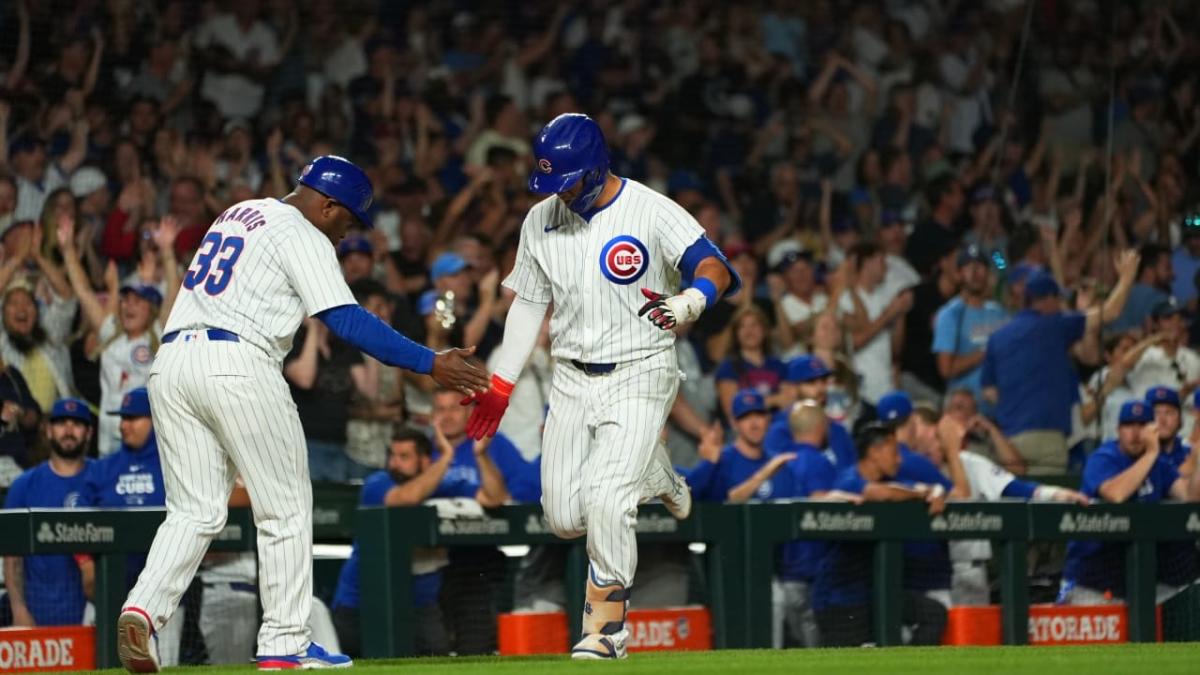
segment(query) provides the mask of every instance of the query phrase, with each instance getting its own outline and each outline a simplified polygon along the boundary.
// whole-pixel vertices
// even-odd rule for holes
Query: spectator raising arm
[[[481,485],[474,498],[485,508],[494,508],[504,505],[510,498],[504,477],[491,458],[488,452],[492,437],[485,437],[484,439],[473,441],[473,449],[480,476]]]
[[[1140,261],[1140,256],[1136,250],[1125,250],[1116,256],[1114,263],[1118,276],[1118,280],[1116,285],[1100,308],[1095,308],[1087,312],[1085,332],[1097,332],[1101,327],[1101,319],[1106,324],[1116,320],[1123,310],[1136,276]]]
[[[64,215],[59,218],[57,233],[59,245],[63,253],[64,262],[71,288],[78,299],[85,318],[91,327],[98,329],[104,322],[106,318],[115,312],[118,287],[116,262],[109,261],[106,273],[108,289],[108,305],[102,305],[93,290],[81,263],[75,240],[75,222],[70,216]]]
[[[388,506],[408,506],[421,504],[435,492],[445,476],[454,458],[454,448],[447,440],[439,427],[434,424],[434,438],[440,454],[430,466],[402,484],[390,488],[385,496],[384,503]]]

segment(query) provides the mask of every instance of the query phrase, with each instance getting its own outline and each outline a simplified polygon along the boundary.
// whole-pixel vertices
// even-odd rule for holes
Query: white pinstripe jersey
[[[292,339],[302,319],[333,307],[356,303],[343,277],[332,243],[295,208],[276,199],[253,199],[234,204],[213,222],[184,276],[182,288],[165,326],[165,332],[205,327],[220,328],[236,333],[242,340],[260,347],[280,363],[291,349]]]
[[[550,328],[552,356],[561,359],[573,359],[590,363],[618,363],[640,359],[673,345],[675,333],[661,330],[636,313],[647,301],[640,291],[642,287],[670,295],[678,293],[680,282],[679,262],[684,251],[703,235],[703,229],[688,212],[672,200],[633,180],[625,179],[617,198],[587,221],[567,208],[555,195],[533,206],[523,224],[514,268],[503,284],[521,297],[534,302],[554,302]]]

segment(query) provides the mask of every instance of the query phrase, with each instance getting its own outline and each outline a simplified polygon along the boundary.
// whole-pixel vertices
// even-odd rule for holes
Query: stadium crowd
[[[722,501],[800,497],[943,500],[948,497],[1137,501],[1200,497],[1192,484],[1200,373],[1198,305],[1200,274],[1198,27],[1189,3],[1077,2],[986,1],[643,2],[397,3],[377,1],[15,0],[0,7],[0,367],[0,481],[9,507],[97,504],[120,483],[162,501],[160,476],[130,457],[154,442],[140,398],[178,284],[212,219],[238,200],[285,195],[310,157],[335,152],[366,166],[375,185],[374,230],[353,233],[337,247],[342,269],[360,304],[431,348],[474,344],[485,362],[497,346],[512,292],[499,286],[514,260],[522,219],[536,197],[526,190],[532,134],[560,112],[587,111],[604,128],[615,172],[669,195],[689,210],[742,276],[744,289],[677,331],[678,368],[686,375],[663,438],[700,499]],[[550,384],[548,325],[491,445],[468,440],[459,396],[360,354],[308,319],[283,366],[305,426],[313,481],[363,480],[363,504],[412,504],[439,497],[468,497],[483,506],[539,500],[540,431]],[[797,543],[780,552],[781,645],[865,643],[869,570],[853,546]],[[912,546],[906,553],[905,619],[917,642],[937,642],[945,605],[988,602],[987,544]],[[427,652],[490,650],[459,627],[479,603],[452,593],[454,576],[495,575],[495,551],[467,551],[421,561],[417,594]],[[82,620],[86,563],[8,560],[4,575],[24,574],[24,598],[7,613],[19,626]],[[1062,600],[1083,602],[1120,594],[1114,549],[1081,544],[1068,551]],[[343,646],[355,653],[358,580],[353,556],[331,605]],[[218,557],[205,564],[206,587],[253,594],[253,567]],[[1176,548],[1161,582],[1176,589],[1196,578],[1196,550]],[[29,596],[52,592],[46,580],[78,577],[80,592],[43,610]],[[1044,486],[1028,477],[1082,473],[1080,492]],[[88,443],[110,470],[93,475],[79,456]]]

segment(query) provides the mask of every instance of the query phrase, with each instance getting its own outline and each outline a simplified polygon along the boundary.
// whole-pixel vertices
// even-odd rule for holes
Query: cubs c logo
[[[303,178],[308,175],[312,168],[312,164],[310,163],[304,167],[299,177]]]
[[[552,172],[552,165],[548,159],[543,158],[538,160],[538,169],[542,172],[548,174]]]
[[[134,363],[142,365],[149,364],[152,360],[152,353],[147,345],[138,345],[133,348],[131,352],[131,359]]]
[[[649,256],[645,245],[636,238],[629,235],[622,235],[614,238],[605,244],[601,251],[599,261],[601,271],[608,280],[616,284],[623,285],[631,284],[638,280],[645,272],[649,265]]]

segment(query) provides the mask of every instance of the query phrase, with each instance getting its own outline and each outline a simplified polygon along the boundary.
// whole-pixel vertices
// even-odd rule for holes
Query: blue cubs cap
[[[1153,415],[1150,407],[1140,400],[1131,400],[1126,402],[1121,406],[1119,414],[1119,424],[1144,424],[1153,421]]]
[[[609,164],[608,148],[602,132],[597,123],[586,115],[577,113],[565,113],[555,118],[544,127],[535,139],[533,146],[535,165],[528,181],[529,190],[536,193],[549,194],[561,192],[569,188],[588,173],[600,170],[607,172]]]
[[[436,258],[431,267],[431,280],[436,281],[445,276],[459,273],[468,267],[466,260],[461,256],[456,253],[450,252],[442,254]]]
[[[91,425],[95,424],[95,419],[87,403],[81,399],[72,397],[67,397],[55,401],[52,407],[49,417],[51,422],[62,419],[73,419],[81,421]]]
[[[802,355],[789,362],[787,372],[787,381],[795,383],[809,382],[830,376],[832,372],[820,358],[812,355]]]
[[[1014,266],[1009,273],[1007,280],[1010,285],[1027,281],[1033,274],[1040,271],[1040,267],[1027,263],[1021,263]]]
[[[910,417],[913,411],[913,404],[909,395],[902,391],[892,391],[880,398],[876,406],[878,421],[889,424],[901,423]]]
[[[363,170],[345,158],[334,155],[323,155],[314,159],[302,169],[298,182],[336,201],[347,209],[366,227],[372,227],[372,222],[367,213],[371,207],[373,199],[373,187],[369,178]]]
[[[163,300],[163,296],[154,286],[139,284],[123,285],[119,290],[119,294],[124,295],[128,293],[133,294],[146,300],[157,306],[161,306]]]
[[[1029,275],[1025,284],[1025,299],[1027,303],[1041,298],[1061,295],[1061,288],[1052,275],[1043,271],[1038,271]]]
[[[971,245],[965,247],[960,250],[957,258],[957,267],[961,268],[971,263],[978,263],[989,267],[990,260],[986,253],[976,246]]]
[[[1181,409],[1181,401],[1178,392],[1174,389],[1164,386],[1157,386],[1149,389],[1146,394],[1145,403],[1151,406],[1158,404],[1169,404]]]
[[[139,387],[128,391],[123,397],[119,409],[108,411],[108,414],[133,417],[149,417],[151,414],[147,388],[143,387]]]
[[[360,235],[350,235],[340,242],[337,249],[337,254],[339,259],[353,253],[359,253],[369,255],[373,255],[374,251],[371,243],[367,238]]]
[[[1154,305],[1151,312],[1151,316],[1156,320],[1180,314],[1184,311],[1174,298],[1168,298],[1168,299],[1160,301]]]
[[[763,396],[753,389],[744,389],[736,393],[732,403],[732,414],[735,419],[739,419],[744,416],[751,413],[765,413],[767,409]]]

